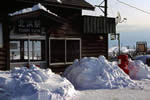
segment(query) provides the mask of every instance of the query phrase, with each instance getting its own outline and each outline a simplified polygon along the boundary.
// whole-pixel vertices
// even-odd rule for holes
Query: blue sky
[[[127,21],[123,22],[124,23],[119,23],[117,26],[117,33],[118,31],[121,35],[121,43],[123,46],[130,45],[135,45],[137,41],[147,41],[149,47],[150,45],[150,14],[145,13],[137,10],[133,8],[129,7],[126,5],[120,3],[115,0],[108,0],[108,16],[111,17],[115,17],[117,16],[117,12],[120,12],[121,17],[123,18],[127,18]],[[121,1],[146,11],[149,12],[150,12],[150,0],[119,0]],[[102,12],[98,9],[95,10],[97,11],[90,13],[92,12],[85,12],[83,13],[92,14],[93,16],[102,15]],[[104,0],[85,0],[94,5],[98,4]],[[117,45],[116,42],[118,41],[109,41],[111,46]]]

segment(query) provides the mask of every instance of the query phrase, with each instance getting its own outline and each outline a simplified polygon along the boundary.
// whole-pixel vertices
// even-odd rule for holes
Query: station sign
[[[21,33],[34,34],[40,34],[41,32],[41,21],[38,19],[21,19],[17,20],[17,22],[16,29],[17,33]]]

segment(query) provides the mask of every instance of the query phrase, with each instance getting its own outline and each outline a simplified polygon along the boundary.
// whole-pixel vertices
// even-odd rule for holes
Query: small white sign
[[[116,34],[111,34],[110,36],[111,40],[116,40]]]

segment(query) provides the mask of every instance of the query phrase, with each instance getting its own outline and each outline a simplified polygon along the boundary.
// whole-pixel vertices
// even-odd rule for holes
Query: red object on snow
[[[40,65],[35,65],[38,67],[40,67]]]
[[[128,66],[129,62],[128,59],[128,55],[119,55],[118,58],[118,65],[125,73],[129,75],[129,71]]]

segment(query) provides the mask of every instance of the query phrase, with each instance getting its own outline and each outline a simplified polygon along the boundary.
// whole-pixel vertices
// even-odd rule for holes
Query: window
[[[72,62],[76,59],[79,59],[81,54],[81,52],[80,48],[81,42],[79,38],[74,38],[76,39],[70,38],[66,38],[62,39],[56,38],[54,39],[50,39],[50,63],[51,65],[60,64],[66,64]]]
[[[67,40],[66,42],[66,46],[67,58],[67,62],[71,62],[75,60],[75,59],[79,59],[80,57],[80,41],[78,40]]]
[[[2,23],[0,21],[0,48],[4,47],[3,46],[3,32],[2,27]]]
[[[13,62],[18,61],[16,62],[28,61],[28,59],[29,57],[31,61],[40,61],[45,60],[45,41],[43,40],[30,40],[28,44],[28,40],[12,40],[14,41],[10,41],[10,60]],[[29,50],[28,48],[29,46]]]
[[[59,63],[57,62],[61,63],[59,62],[65,62],[65,58],[64,60],[65,56],[65,41],[63,40],[57,40],[53,39],[52,41],[51,39],[51,50],[50,48],[51,54],[51,59],[52,57],[51,62],[52,63]]]
[[[21,58],[20,51],[20,41],[11,41],[10,44],[10,60],[19,60]]]
[[[29,60],[41,60],[42,59],[41,50],[41,42],[39,41],[30,41],[28,45],[28,41],[24,41],[24,59],[27,60],[29,58],[31,59]],[[29,53],[29,57],[28,56],[28,52]],[[29,52],[27,51],[29,50]],[[29,49],[28,48],[29,46]]]

